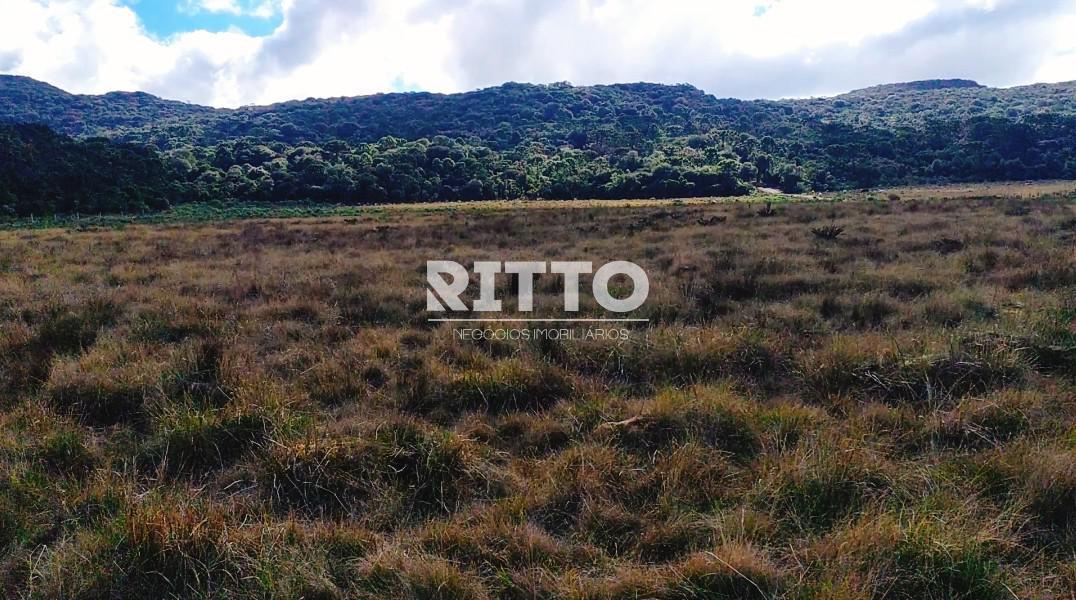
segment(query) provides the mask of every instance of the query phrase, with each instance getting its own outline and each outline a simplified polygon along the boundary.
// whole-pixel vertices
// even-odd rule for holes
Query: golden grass
[[[128,227],[99,230],[0,231],[0,557],[0,585],[6,597],[625,598],[965,598],[1066,597],[1076,578],[1076,387],[1076,209],[1064,198],[1076,185],[1062,182],[894,190],[823,199],[757,197],[749,201],[476,203],[373,208],[357,217]],[[425,261],[444,260],[633,260],[648,270],[652,291],[629,340],[457,340],[451,326],[425,321]],[[538,279],[535,316],[559,317],[560,282]],[[583,299],[583,316],[604,316],[596,303]],[[811,232],[831,225],[844,231],[829,238]]]

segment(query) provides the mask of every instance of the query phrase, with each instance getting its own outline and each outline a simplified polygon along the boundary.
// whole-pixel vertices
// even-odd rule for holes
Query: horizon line
[[[789,102],[831,99],[861,91],[890,86],[938,81],[963,81],[973,83],[980,89],[1009,90],[1045,85],[1059,85],[1076,83],[1076,79],[1052,81],[1033,81],[1028,83],[1006,84],[983,83],[969,77],[938,77],[900,81],[885,81],[843,91],[834,90],[813,94],[777,96],[734,96],[709,90],[694,83],[684,81],[676,83],[643,80],[591,83],[576,83],[569,81],[550,81],[544,82],[509,80],[500,83],[453,91],[442,91],[421,89],[409,90],[390,90],[340,95],[297,97],[274,101],[265,101],[232,105],[216,104],[204,104],[198,101],[184,100],[141,89],[115,89],[104,92],[74,92],[58,84],[21,73],[0,71],[0,77],[24,78],[52,87],[68,95],[88,97],[98,97],[114,94],[147,94],[160,100],[220,111],[240,111],[246,109],[263,109],[296,102],[367,98],[388,95],[426,94],[440,96],[453,96],[466,95],[511,85],[546,87],[565,85],[575,88],[610,87],[645,84],[669,87],[688,86],[718,100],[735,100],[743,102]]]
[[[514,322],[518,323],[533,322],[650,322],[650,319],[632,318],[535,318],[531,319],[517,318],[430,318],[426,322]]]

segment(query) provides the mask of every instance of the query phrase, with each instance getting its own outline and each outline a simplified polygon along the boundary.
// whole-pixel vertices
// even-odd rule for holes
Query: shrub
[[[756,213],[759,217],[772,217],[777,216],[778,212],[773,206],[771,202],[767,202],[765,205],[757,210]]]
[[[822,240],[833,241],[838,239],[845,231],[844,227],[833,225],[828,225],[811,229],[812,234],[817,238]]]

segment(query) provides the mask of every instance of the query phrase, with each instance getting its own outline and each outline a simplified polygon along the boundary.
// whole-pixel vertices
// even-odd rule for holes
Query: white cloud
[[[531,81],[569,80],[579,83],[645,80],[692,83],[721,96],[766,97],[833,93],[876,83],[938,77],[973,77],[998,86],[1029,82],[1041,61],[1071,34],[1046,31],[1059,15],[1076,13],[1076,3],[1069,0],[913,0],[889,2],[783,0],[771,3],[759,17],[755,0],[704,2],[697,0],[666,0],[661,3],[638,0],[537,0],[521,3],[468,0],[453,8],[456,76],[462,87],[488,85],[507,79]]]
[[[117,0],[5,0],[5,17],[0,23],[0,70],[36,77],[74,92],[97,93],[118,89],[141,89],[172,98],[224,106],[318,96],[353,95],[406,87],[449,92],[502,83],[507,80],[542,82],[568,80],[580,84],[632,81],[689,82],[722,96],[769,97],[831,93],[877,83],[932,77],[970,77],[995,86],[1076,78],[1076,50],[1070,33],[1076,29],[1076,0],[905,0],[901,2],[864,2],[860,0],[603,0],[179,0],[206,12],[283,16],[283,24],[268,37],[254,37],[238,32],[187,32],[160,41],[143,30],[134,11]]]
[[[269,18],[279,13],[282,7],[281,0],[185,0],[180,6],[190,12],[202,11],[212,13],[225,13],[235,15],[244,15],[262,18]]]
[[[141,28],[134,13],[127,9],[102,1],[47,3],[30,0],[5,0],[5,17],[0,23],[0,53],[8,52],[17,56],[16,65],[11,71],[32,76],[82,91],[99,92],[115,89],[134,89],[149,78],[166,69],[172,54],[172,50],[149,38]]]
[[[1070,14],[1054,20],[1051,26],[1053,30],[1049,35],[1058,41],[1044,61],[1039,65],[1033,77],[1035,81],[1044,82],[1058,82],[1076,79],[1076,36],[1072,36],[1076,28],[1076,14]]]
[[[186,8],[191,11],[202,10],[209,12],[223,12],[235,14],[239,14],[243,11],[236,0],[187,0],[186,4]]]

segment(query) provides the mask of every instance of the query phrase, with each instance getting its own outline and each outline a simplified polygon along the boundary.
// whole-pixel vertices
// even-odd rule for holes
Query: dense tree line
[[[833,98],[774,102],[718,100],[690,86],[639,84],[585,87],[511,84],[462,95],[400,94],[294,102],[222,111],[163,100],[144,94],[76,96],[26,78],[0,78],[0,121],[38,121],[77,140],[38,127],[4,127],[0,132],[0,209],[9,214],[139,211],[195,200],[310,201],[356,203],[515,198],[616,198],[739,195],[761,185],[792,192],[925,182],[1076,177],[1076,103],[1067,84],[998,90],[959,80],[881,86]],[[105,134],[112,140],[89,139],[88,134]]]
[[[635,151],[607,156],[569,147],[549,148],[533,145],[511,151],[497,151],[487,147],[471,145],[442,136],[409,142],[388,136],[375,143],[350,144],[338,141],[321,146],[306,144],[263,143],[250,137],[206,147],[168,153],[173,164],[199,198],[223,197],[277,201],[297,198],[337,202],[391,202],[512,198],[536,198],[671,197],[699,195],[741,195],[752,189],[743,180],[754,178],[755,170],[744,165],[731,148],[715,143],[702,150],[669,145],[644,156]]]
[[[754,167],[740,162],[731,150],[671,148],[642,157],[633,150],[615,158],[566,147],[548,155],[535,147],[519,153],[502,153],[440,137],[407,142],[389,137],[372,144],[329,143],[324,147],[308,144],[293,146],[244,138],[206,148],[192,147],[163,154],[149,148],[97,138],[79,141],[55,133],[41,125],[0,126],[0,215],[21,216],[61,213],[139,212],[162,209],[178,202],[228,200],[271,202],[306,201],[349,203],[409,202],[506,198],[679,197],[698,195],[741,195],[752,189],[742,180],[755,174]]]
[[[180,197],[182,187],[156,151],[149,148],[112,142],[101,137],[79,141],[55,133],[43,125],[0,126],[0,217],[65,213],[129,213],[163,209]]]

